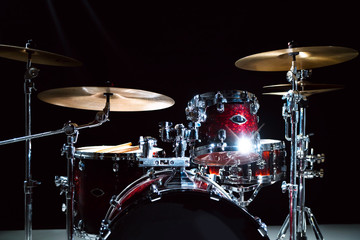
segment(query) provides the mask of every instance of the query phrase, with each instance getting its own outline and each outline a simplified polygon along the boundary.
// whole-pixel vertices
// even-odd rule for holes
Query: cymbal
[[[334,84],[321,84],[313,83],[306,81],[302,81],[298,83],[298,89],[301,94],[305,96],[310,96],[314,94],[322,93],[332,91],[339,90],[344,88],[344,85]],[[288,91],[292,87],[291,84],[279,84],[275,85],[271,85],[262,87],[270,90],[273,92],[263,93],[263,95],[285,95]]]
[[[16,46],[4,45],[0,44],[0,57],[18,61],[27,62],[28,58],[28,53],[31,53],[31,62],[33,63],[45,65],[57,66],[72,67],[81,66],[82,64],[81,62],[75,59],[57,54],[49,52],[39,50],[31,48],[20,47]]]
[[[296,58],[296,66],[298,70],[310,69],[328,66],[348,61],[354,58],[358,55],[358,51],[350,48],[333,46],[315,46],[311,47],[304,47],[290,48],[271,51],[255,54],[240,59],[235,62],[236,67],[247,70],[260,71],[289,71],[292,64],[292,56],[288,54],[297,53]]]
[[[72,87],[52,89],[41,92],[38,94],[38,98],[43,101],[51,104],[66,107],[79,109],[100,111],[105,107],[106,101],[105,93],[110,93],[114,94],[110,98],[110,111],[117,111],[128,112],[157,110],[171,107],[176,102],[171,98],[161,94],[137,89],[120,88],[110,87],[90,87],[84,86],[82,87]]]

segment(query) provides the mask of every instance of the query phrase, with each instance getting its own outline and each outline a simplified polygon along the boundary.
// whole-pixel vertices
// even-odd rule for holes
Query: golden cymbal
[[[134,112],[137,111],[149,111],[162,109],[170,107],[175,104],[175,101],[171,98],[161,94],[137,89],[120,88],[110,87],[90,87],[85,86],[81,87],[73,87],[52,89],[44,91],[38,94],[38,98],[43,101],[51,104],[65,107],[88,110],[94,110],[99,111],[103,109],[106,103],[106,98],[103,93],[112,93],[110,100],[110,111]]]
[[[302,95],[306,96],[310,96],[314,94],[322,93],[332,91],[339,90],[344,88],[344,85],[334,84],[323,84],[311,83],[307,81],[302,81],[298,82],[298,90]],[[265,95],[284,95],[292,88],[291,84],[279,84],[275,85],[271,85],[262,87],[271,90],[271,92],[265,93],[262,94]]]
[[[297,53],[296,58],[296,66],[298,70],[312,69],[336,64],[351,60],[358,55],[358,51],[350,48],[333,46],[314,46],[312,47],[304,47],[290,48],[271,51],[255,54],[242,58],[236,61],[235,66],[242,69],[257,71],[289,71],[292,65],[292,58],[291,54]]]
[[[0,57],[18,61],[27,62],[29,54],[31,52],[31,62],[33,63],[45,65],[57,66],[72,67],[81,66],[82,64],[81,62],[75,59],[57,54],[49,52],[39,50],[31,48],[20,47],[7,45],[0,45]]]

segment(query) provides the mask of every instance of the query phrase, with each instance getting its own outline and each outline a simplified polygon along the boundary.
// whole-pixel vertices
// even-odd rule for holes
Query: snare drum
[[[187,171],[175,174],[171,171],[160,171],[150,175],[145,175],[133,183],[121,193],[117,197],[113,202],[102,224],[100,235],[101,239],[113,240],[128,239],[136,240],[151,239],[163,240],[167,239],[178,240],[188,239],[211,240],[225,239],[229,240],[240,239],[247,240],[268,239],[264,225],[257,221],[248,213],[230,200],[226,192],[215,183],[203,176],[196,176]]]
[[[259,108],[259,104],[255,95],[246,91],[236,90],[229,90],[225,91],[212,92],[196,95],[188,104],[186,111],[187,119],[197,123],[201,123],[198,134],[199,138],[194,147],[193,151],[195,163],[210,166],[225,166],[243,164],[256,161],[260,157],[259,151],[258,117],[256,114]]]
[[[82,237],[93,234],[99,234],[101,220],[104,218],[110,200],[112,196],[117,194],[125,188],[129,184],[144,174],[143,168],[138,168],[138,158],[141,154],[140,150],[123,153],[100,153],[97,151],[110,146],[95,146],[89,147],[76,148],[75,157],[73,167],[74,175],[73,179],[75,188],[74,199],[74,227],[78,236]],[[157,152],[162,149],[156,149]]]
[[[283,141],[270,139],[260,139],[261,148],[261,158],[255,162],[249,163],[248,164],[229,166],[221,167],[207,166],[207,173],[212,174],[218,175],[222,183],[227,184],[253,185],[256,184],[272,184],[276,182],[285,178],[286,171],[285,158],[286,157],[285,144]]]

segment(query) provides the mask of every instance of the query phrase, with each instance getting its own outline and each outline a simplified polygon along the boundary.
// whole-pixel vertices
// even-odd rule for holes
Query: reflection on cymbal
[[[335,84],[323,84],[311,83],[307,81],[300,81],[297,88],[300,93],[304,96],[310,96],[314,94],[322,93],[332,91],[343,89],[344,87],[343,85]],[[275,85],[271,85],[262,87],[271,90],[271,92],[263,93],[263,95],[284,95],[292,88],[291,84],[279,84]]]
[[[21,47],[6,45],[0,45],[0,57],[18,61],[27,62],[30,53],[31,55],[31,62],[33,63],[46,65],[57,66],[72,67],[81,66],[82,64],[81,62],[75,59],[57,54],[30,48]]]
[[[312,69],[336,64],[351,60],[358,55],[358,51],[350,48],[333,46],[315,46],[311,47],[306,47],[290,48],[271,51],[255,54],[240,59],[235,62],[236,67],[247,70],[260,71],[289,71],[291,67],[293,58],[292,55],[296,53],[296,66],[298,70]]]
[[[81,87],[73,87],[53,89],[44,91],[38,94],[38,98],[43,101],[55,105],[79,109],[100,111],[104,108],[106,101],[105,93],[112,93],[110,100],[110,111],[121,111],[125,112],[158,110],[170,107],[175,104],[175,101],[171,98],[161,94],[137,89],[120,88],[110,87],[88,87],[85,86]]]

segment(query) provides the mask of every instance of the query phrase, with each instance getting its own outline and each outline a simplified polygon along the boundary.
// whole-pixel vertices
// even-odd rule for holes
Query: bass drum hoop
[[[193,239],[205,239],[209,240],[223,238],[229,240],[242,239],[247,240],[268,239],[266,230],[261,222],[250,215],[247,211],[228,199],[212,194],[208,190],[193,188],[180,188],[176,187],[172,188],[163,189],[158,192],[158,198],[148,197],[153,194],[145,194],[142,198],[137,198],[121,210],[119,204],[111,206],[108,213],[119,210],[118,214],[112,215],[112,219],[106,218],[103,221],[101,239],[111,240],[130,239],[134,240],[141,239],[147,239],[153,235],[158,240],[168,239],[177,240],[190,238]],[[133,183],[139,184],[141,179],[145,181],[148,178],[141,178]],[[119,195],[124,195],[123,192]]]

